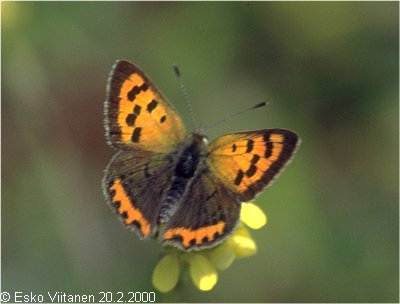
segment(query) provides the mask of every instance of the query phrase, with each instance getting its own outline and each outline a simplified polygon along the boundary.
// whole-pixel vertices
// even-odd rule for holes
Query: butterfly
[[[124,224],[136,232],[141,239],[157,238],[165,245],[172,245],[186,251],[213,247],[226,239],[235,229],[238,224],[242,202],[250,201],[272,181],[292,156],[299,141],[298,137],[294,132],[284,129],[269,129],[241,132],[224,135],[216,139],[209,144],[206,136],[200,132],[187,133],[182,120],[173,106],[160,92],[141,70],[128,61],[119,60],[115,63],[109,76],[105,106],[105,134],[108,144],[118,150],[106,168],[103,180],[103,188],[106,199]]]

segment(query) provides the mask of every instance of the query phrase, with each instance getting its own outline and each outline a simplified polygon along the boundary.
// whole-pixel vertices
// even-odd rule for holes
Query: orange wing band
[[[175,237],[182,238],[182,244],[185,248],[189,248],[191,246],[195,244],[200,245],[205,242],[209,242],[214,240],[217,236],[222,234],[224,230],[225,226],[225,222],[221,221],[217,223],[217,224],[196,229],[193,230],[189,228],[185,228],[181,227],[168,229],[164,235],[164,239],[167,240],[175,238]]]
[[[165,141],[172,140],[169,137],[165,138],[165,134],[172,137],[179,136],[173,142],[183,140],[184,131],[184,127],[181,121],[175,112],[170,110],[164,100],[150,83],[137,73],[132,73],[122,84],[119,93],[118,123],[121,133],[121,141],[127,143],[133,143],[151,145],[152,150],[156,150],[159,145],[164,146],[171,143]]]
[[[233,145],[227,145],[215,152],[215,155],[223,157],[217,164],[219,171],[223,172],[227,180],[232,180],[235,188],[240,192],[245,192],[251,184],[255,183],[263,178],[265,172],[270,169],[273,164],[278,160],[284,148],[285,137],[281,134],[271,134],[269,138],[269,144],[267,148],[266,144],[267,144],[263,136],[254,137],[251,139],[247,139],[247,138],[235,141]],[[232,142],[236,134],[224,136],[224,140]]]
[[[150,227],[150,223],[145,219],[142,212],[138,209],[134,207],[134,203],[127,195],[121,183],[121,179],[116,179],[110,189],[112,191],[116,191],[112,199],[112,204],[117,207],[118,212],[120,216],[124,219],[125,224],[130,225],[128,224],[133,224],[137,226],[140,230],[141,234],[145,237],[149,235],[151,231]]]

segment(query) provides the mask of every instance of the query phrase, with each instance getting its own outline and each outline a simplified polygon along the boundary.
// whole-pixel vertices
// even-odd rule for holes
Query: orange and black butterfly
[[[113,147],[119,150],[114,156],[105,170],[103,185],[105,196],[124,224],[136,231],[140,238],[146,239],[156,235],[163,244],[170,244],[185,250],[199,249],[212,247],[226,239],[234,230],[239,220],[241,204],[252,199],[270,183],[291,157],[299,141],[298,137],[294,132],[283,129],[268,129],[242,132],[223,135],[209,144],[205,135],[198,132],[187,134],[185,127],[178,113],[142,71],[127,61],[117,61],[110,74],[105,105],[105,125],[107,142]]]

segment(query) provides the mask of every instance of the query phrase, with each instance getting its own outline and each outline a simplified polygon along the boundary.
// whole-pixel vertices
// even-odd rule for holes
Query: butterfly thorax
[[[158,221],[160,223],[166,223],[171,217],[174,214],[179,203],[183,197],[186,191],[190,186],[192,181],[199,171],[205,168],[204,160],[207,152],[208,142],[205,136],[197,133],[193,133],[187,137],[180,150],[181,151],[177,156],[178,161],[177,161],[172,182],[166,193],[165,199],[163,200]]]
[[[183,146],[184,146],[183,150],[179,157],[179,160],[175,169],[175,173],[177,177],[189,178],[193,177],[201,157],[201,155],[206,155],[208,143],[205,137],[196,133],[192,133],[187,139]]]

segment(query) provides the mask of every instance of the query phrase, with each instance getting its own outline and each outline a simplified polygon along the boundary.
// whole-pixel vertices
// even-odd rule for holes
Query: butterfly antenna
[[[177,65],[174,64],[173,67],[176,75],[179,81],[180,87],[183,95],[189,112],[192,120],[192,124],[193,124],[195,131],[197,128],[197,123],[194,114],[193,109],[188,97],[187,91],[185,85],[181,76],[181,73]]]
[[[223,119],[219,121],[207,128],[206,127],[206,131],[208,131],[232,119],[237,116],[247,112],[251,110],[257,109],[268,105],[270,103],[264,102],[262,102],[255,105],[238,112],[232,114],[226,118]]]

